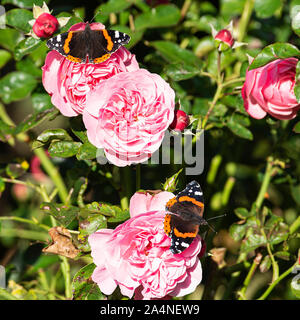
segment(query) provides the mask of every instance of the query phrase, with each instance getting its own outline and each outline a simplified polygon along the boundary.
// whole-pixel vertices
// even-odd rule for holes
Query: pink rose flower
[[[182,131],[188,126],[190,122],[189,120],[189,116],[182,110],[175,110],[174,120],[173,121],[170,126],[170,130],[171,129],[178,131]]]
[[[160,146],[165,132],[173,120],[174,115],[175,97],[174,91],[171,88],[159,75],[151,73],[144,69],[140,69],[133,72],[126,72],[120,73],[111,78],[93,91],[87,97],[86,106],[83,113],[83,119],[90,142],[99,148],[104,148],[105,155],[109,161],[118,166],[123,166],[146,161]]]
[[[59,25],[59,23],[56,17],[48,13],[41,13],[35,21],[33,25],[33,31],[36,35],[37,36],[41,38],[47,38],[52,36],[54,32],[58,29]]]
[[[150,199],[148,194],[136,194],[131,198],[130,205],[131,218],[113,230],[109,229],[102,229],[89,236],[89,242],[92,250],[91,254],[96,267],[92,275],[92,280],[97,283],[101,291],[107,295],[112,294],[118,285],[122,294],[131,298],[135,295],[135,299],[159,299],[168,296],[183,296],[193,292],[202,279],[202,270],[198,255],[201,250],[201,243],[199,235],[186,250],[179,254],[174,255],[169,249],[171,242],[170,238],[164,233],[163,223],[165,214],[165,201],[174,195],[168,192],[161,192]],[[152,205],[156,210],[152,212]],[[148,212],[142,213],[147,208]]]
[[[63,115],[71,117],[82,113],[86,105],[86,95],[100,85],[105,80],[119,73],[133,71],[140,69],[134,55],[130,53],[126,48],[120,47],[109,59],[99,64],[93,64],[89,63],[83,64],[71,62],[54,50],[50,51],[47,56],[43,68],[43,84],[46,90],[52,97],[51,101],[60,111]],[[69,31],[84,30],[86,23],[78,23],[71,27]],[[91,30],[100,30],[105,28],[103,24],[99,23],[90,23]]]
[[[297,58],[288,58],[286,59],[278,59],[262,67],[248,71],[246,74],[246,79],[242,89],[242,95],[244,102],[244,106],[246,110],[253,118],[260,119],[264,118],[267,113],[278,119],[291,119],[295,117],[299,109],[299,105],[296,99],[294,91]]]

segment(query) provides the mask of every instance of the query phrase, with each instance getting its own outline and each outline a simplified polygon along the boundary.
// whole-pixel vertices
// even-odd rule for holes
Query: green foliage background
[[[175,1],[154,7],[149,6],[159,1],[125,0],[111,0],[97,2],[65,1],[46,1],[55,16],[73,16],[60,32],[64,32],[75,23],[92,19],[104,23],[106,27],[128,33],[132,37],[128,49],[135,54],[140,66],[159,74],[170,83],[183,110],[194,117],[193,128],[205,121],[205,171],[199,176],[184,176],[184,169],[178,176],[177,191],[194,178],[199,181],[205,193],[205,217],[209,218],[226,213],[225,217],[215,220],[212,224],[218,233],[208,232],[205,237],[208,252],[213,248],[226,248],[225,265],[219,266],[208,255],[201,259],[204,273],[202,282],[195,292],[183,299],[296,299],[300,292],[291,287],[292,271],[297,261],[299,245],[300,169],[300,130],[297,118],[290,121],[280,121],[270,117],[260,120],[251,119],[244,109],[240,91],[248,64],[246,53],[255,58],[256,67],[274,59],[274,52],[280,57],[299,56],[299,12],[300,1],[268,0]],[[44,40],[37,40],[23,35],[31,31],[28,21],[32,19],[32,4],[42,5],[42,1],[20,0],[1,0],[6,9],[6,27],[0,30],[0,148],[1,175],[0,182],[0,263],[6,267],[9,288],[0,292],[2,299],[103,299],[103,295],[96,285],[88,281],[93,269],[86,237],[99,228],[108,227],[112,228],[129,217],[126,202],[139,186],[143,189],[161,189],[164,182],[182,168],[178,165],[151,165],[120,169],[110,165],[101,166],[95,161],[96,150],[88,141],[80,119],[68,119],[58,113],[41,83],[42,67],[48,50]],[[226,84],[208,119],[207,115],[217,89],[217,51],[211,33],[210,23],[218,30],[227,26],[232,19],[235,27],[235,38],[249,45],[222,53],[221,68]],[[81,256],[74,260],[54,255],[46,255],[41,252],[49,240],[47,230],[54,225],[64,226],[72,231],[73,240],[81,251]],[[42,185],[30,179],[28,165],[35,154],[41,160],[43,169],[49,178]],[[14,188],[17,179],[25,182],[27,192],[24,198],[17,197]],[[51,158],[47,157],[41,147],[48,149]],[[109,299],[118,299],[121,295],[117,292]],[[260,52],[269,44],[273,50]],[[106,203],[100,207],[97,202]]]

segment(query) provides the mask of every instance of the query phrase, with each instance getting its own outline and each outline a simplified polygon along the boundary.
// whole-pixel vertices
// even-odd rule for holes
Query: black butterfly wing
[[[64,50],[64,45],[66,40],[68,36],[68,32],[60,34],[59,35],[48,40],[47,43],[46,43],[49,49],[58,51],[61,55],[65,56],[67,55]]]
[[[114,52],[120,48],[120,46],[122,46],[128,44],[130,40],[130,36],[125,33],[115,30],[107,30],[107,32],[113,44],[112,49],[111,47],[111,52]]]
[[[76,62],[84,63],[86,60],[87,52],[87,48],[86,39],[84,31],[71,31],[69,32],[60,34],[52,38],[47,41],[47,45],[50,49],[58,51],[62,55],[66,57],[69,61]]]
[[[171,244],[170,249],[174,255],[182,252],[183,250],[187,249],[197,235],[199,230],[199,226],[187,221],[183,220],[181,217],[174,214],[166,214],[164,222],[164,229],[165,233],[169,236],[171,240]]]
[[[204,209],[204,202],[203,193],[201,188],[198,182],[192,181],[187,185],[185,189],[178,193],[177,196],[168,201],[166,205],[166,209],[171,212],[181,216],[184,220],[188,221],[192,221],[198,224],[206,224],[206,221],[202,218]]]

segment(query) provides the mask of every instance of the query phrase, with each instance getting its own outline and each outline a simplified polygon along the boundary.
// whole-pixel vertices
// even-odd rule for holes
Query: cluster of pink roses
[[[175,296],[183,296],[193,292],[202,280],[202,270],[199,258],[203,253],[203,246],[200,240],[200,236],[196,237],[190,246],[180,254],[174,255],[169,249],[171,241],[162,228],[165,214],[165,203],[175,196],[169,192],[161,192],[153,196],[148,193],[135,193],[130,201],[130,219],[114,229],[100,229],[89,237],[93,260],[96,266],[92,276],[93,281],[97,283],[103,293],[109,295],[119,286],[123,295],[137,299],[160,299]]]
[[[145,161],[160,147],[165,132],[174,119],[175,94],[171,87],[159,75],[150,73],[145,69],[140,69],[134,55],[122,46],[107,60],[99,64],[79,64],[70,61],[55,51],[48,52],[43,70],[43,84],[46,90],[52,97],[52,102],[60,111],[63,115],[71,117],[82,114],[90,142],[99,148],[103,148],[108,160],[118,166],[124,166]],[[84,30],[86,23],[78,23],[70,28],[71,31]],[[91,23],[91,29],[100,30],[106,28],[100,23]]]

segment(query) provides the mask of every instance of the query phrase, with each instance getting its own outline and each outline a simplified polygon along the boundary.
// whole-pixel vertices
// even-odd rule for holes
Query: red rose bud
[[[180,110],[175,110],[174,119],[170,126],[168,127],[171,129],[179,131],[183,131],[189,124],[189,117],[184,111]]]
[[[214,39],[217,40],[218,40],[226,44],[230,47],[232,47],[234,43],[234,40],[232,36],[231,32],[226,29],[222,29],[215,35]]]
[[[41,13],[43,14],[39,15],[35,22],[33,26],[33,30],[36,35],[41,38],[47,38],[53,35],[53,33],[57,30],[59,26],[59,22],[58,21],[55,17],[50,14],[46,13]]]

